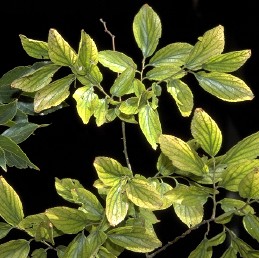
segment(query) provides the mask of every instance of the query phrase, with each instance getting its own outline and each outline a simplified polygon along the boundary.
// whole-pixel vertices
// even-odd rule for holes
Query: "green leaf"
[[[118,51],[106,50],[99,52],[99,62],[104,66],[115,72],[120,73],[122,73],[125,69],[130,68],[131,68],[134,70],[135,70],[137,66],[136,65],[132,59],[123,53]]]
[[[221,204],[222,211],[223,209],[225,213],[229,212],[233,212],[237,215],[242,216],[249,213],[254,214],[255,212],[253,208],[249,205],[243,201],[241,200],[229,198],[224,198],[218,202]]]
[[[58,32],[58,31],[54,29],[50,29],[49,32],[48,38],[49,56],[52,62],[58,65],[65,66],[73,66],[77,59],[77,55],[75,52],[71,47],[63,38]]]
[[[119,227],[109,231],[107,235],[110,240],[114,243],[125,248],[126,249],[134,252],[138,252],[145,253],[150,252],[154,250],[162,245],[160,241],[152,234],[143,227],[135,226],[127,226],[123,227]]]
[[[101,204],[98,200],[96,196],[91,192],[83,188],[74,188],[76,189],[71,189],[71,191],[73,195],[74,200],[76,203],[80,203],[81,205],[80,209],[85,212],[90,220],[101,220],[103,216],[103,210],[104,210]]]
[[[90,86],[86,86],[78,88],[74,93],[73,96],[77,103],[76,107],[78,113],[84,124],[87,124],[94,113],[98,104],[98,95],[94,93],[94,88]]]
[[[47,209],[45,213],[46,215],[54,226],[58,229],[66,234],[75,234],[82,230],[86,227],[89,222],[88,217],[83,211],[72,208],[66,207],[53,207],[55,208],[51,208]]]
[[[167,90],[173,98],[175,101],[178,108],[181,113],[182,116],[187,117],[191,114],[193,107],[194,103],[193,102],[193,96],[192,92],[188,86],[188,85],[183,82],[180,80],[169,80],[167,86]]]
[[[17,95],[19,91],[18,89],[11,88],[10,85],[6,85],[2,86],[0,84],[0,103],[8,103],[12,101],[13,101],[13,100]],[[0,80],[1,82],[1,78]]]
[[[225,73],[229,72],[233,72],[239,69],[247,60],[251,55],[251,50],[243,50],[239,51],[235,51],[227,53],[214,56],[207,61],[203,66],[204,69],[210,71],[225,72]]]
[[[206,91],[220,99],[230,102],[234,102],[250,100],[254,98],[253,92],[251,90],[243,80],[230,74],[216,72],[212,72],[208,73],[202,71],[195,74],[195,76],[198,81],[200,86]]]
[[[259,256],[259,252],[258,250],[254,250],[251,246],[236,236],[231,238],[232,240],[233,245],[236,250],[240,253],[240,257],[245,258],[258,258]]]
[[[220,258],[236,258],[237,256],[237,252],[231,245],[223,254]]]
[[[211,57],[222,53],[224,49],[225,42],[224,37],[224,27],[220,25],[218,26],[205,32],[203,36],[199,38],[199,40],[194,46],[190,52],[189,56],[186,61],[186,67],[191,70],[196,70],[201,69],[203,64]]]
[[[32,163],[18,145],[12,140],[5,136],[0,135],[0,145],[1,147],[4,151],[7,164],[9,167],[13,167],[14,166],[20,169],[24,169],[28,167],[32,168],[33,169],[39,170],[39,168]]]
[[[132,171],[127,168],[128,167],[123,167],[119,162],[114,159],[106,157],[103,157],[99,156],[101,157],[96,157],[93,164],[97,172],[98,176],[103,183],[108,186],[112,186],[117,183],[123,178],[128,177],[132,177]]]
[[[8,122],[8,121],[13,119],[17,111],[17,100],[16,100],[6,104],[0,104],[0,124],[4,124]]]
[[[240,181],[239,188],[239,193],[241,197],[246,198],[259,199],[259,169],[257,166],[253,171],[248,174]]]
[[[7,164],[4,150],[1,148],[1,145],[0,147],[0,164],[1,168],[6,172],[7,170],[7,166],[6,168]]]
[[[157,145],[158,139],[162,132],[161,124],[160,122],[158,113],[149,106],[151,105],[146,105],[140,108],[138,116],[139,122],[140,127],[148,142],[149,142],[153,149],[157,149]]]
[[[8,242],[4,243],[0,245],[0,249],[1,257],[6,258],[16,257],[23,258],[27,258],[29,254],[30,248],[29,241],[22,239],[18,239],[16,240],[12,240]]]
[[[179,138],[175,137],[176,136],[166,135],[164,134],[159,137],[160,147],[162,152],[172,161],[173,165],[180,169],[194,174],[200,176],[208,172],[208,168],[207,166],[194,150],[192,150],[188,144]]]
[[[172,43],[158,50],[150,60],[148,64],[156,66],[161,66],[171,64],[177,66],[182,66],[185,62],[193,46],[187,43],[178,42],[176,43]]]
[[[242,160],[250,159],[251,160],[257,158],[259,155],[259,131],[255,133],[250,135],[240,141],[234,146],[229,150],[226,153],[221,161],[222,164],[230,164],[234,163],[239,162]]]
[[[52,245],[56,244],[54,243],[53,232],[53,224],[48,221],[42,220],[37,226],[35,233],[35,241],[39,241],[38,242],[42,241],[46,241],[52,244]]]
[[[98,62],[98,51],[95,43],[91,37],[83,30],[81,30],[81,36],[78,53],[78,58],[76,64],[78,66],[78,70],[81,67],[87,69],[91,68],[92,66],[97,64]]]
[[[33,123],[25,122],[27,123],[19,123],[9,128],[2,133],[2,135],[8,137],[12,140],[17,144],[18,144],[26,140],[30,135],[34,133],[34,131],[40,127],[41,126]]]
[[[237,192],[238,190],[239,185],[242,179],[251,172],[257,167],[259,167],[259,160],[255,159],[256,160],[240,160],[240,161],[237,166],[237,163],[231,164],[225,169],[221,175],[222,180],[218,182],[220,187],[221,186],[230,191]]]
[[[146,73],[146,77],[150,80],[154,80],[158,81],[176,79],[183,77],[185,74],[186,76],[186,72],[181,69],[180,67],[173,65],[164,65],[162,66],[154,67],[154,68],[150,70]]]
[[[134,91],[137,97],[140,97],[143,93],[144,92],[146,91],[146,88],[144,84],[139,80],[135,78],[133,82],[133,85]]]
[[[148,4],[144,4],[134,18],[133,25],[133,32],[136,42],[138,46],[141,50],[144,57],[145,58],[151,56],[154,52],[155,51],[162,33],[161,22],[159,17]]]
[[[120,181],[115,184],[114,185],[109,191],[106,198],[106,215],[108,222],[109,220],[110,225],[115,226],[125,219],[126,216],[128,211],[129,205],[125,192],[125,181]]]
[[[200,108],[196,108],[194,114],[191,124],[191,131],[193,136],[200,145],[201,145],[202,149],[212,157],[216,156],[220,149],[222,144],[222,135],[220,130],[218,126],[214,120],[203,110]]]
[[[52,80],[52,78],[56,72],[60,69],[60,66],[55,64],[48,64],[44,66],[43,66],[38,69],[27,74],[13,81],[11,85],[14,88],[20,89],[26,92],[35,92],[40,90],[47,86]]]
[[[126,193],[128,198],[136,205],[143,208],[152,209],[156,210],[161,208],[163,204],[163,201],[161,196],[152,183],[150,183],[147,179],[143,178],[132,178],[128,183],[126,187]]]
[[[244,227],[249,234],[255,239],[258,241],[259,241],[259,218],[252,214],[246,214],[243,218],[243,223]]]
[[[199,245],[192,251],[188,257],[189,258],[198,258],[196,257],[203,258],[211,258],[213,253],[212,250],[212,249],[208,244],[208,239],[204,238],[206,239],[203,239]]]
[[[31,257],[34,258],[47,258],[47,251],[45,249],[41,248],[37,249],[36,249],[32,252]]]
[[[35,112],[40,112],[43,110],[50,108],[54,106],[58,106],[60,104],[68,97],[70,93],[69,91],[69,87],[71,84],[75,79],[74,75],[71,74],[63,78],[57,80],[51,83],[46,87],[36,93],[34,101],[34,108]]]
[[[110,93],[115,96],[120,97],[126,94],[129,94],[134,92],[133,84],[133,80],[135,76],[135,70],[130,67],[128,67],[115,79],[114,83],[111,87],[110,89]]]
[[[122,102],[121,103],[119,107],[119,109],[122,113],[130,115],[135,114],[137,114],[138,110],[138,103],[139,99],[136,97],[131,97]]]
[[[41,59],[49,59],[48,50],[48,43],[42,41],[30,39],[25,36],[21,34],[19,36],[24,50],[25,50],[28,55],[34,58]]]
[[[4,238],[10,231],[13,227],[7,223],[4,222],[0,222],[0,239]]]
[[[114,255],[105,248],[104,248],[102,245],[99,249],[97,256],[99,258],[115,258],[118,257]]]
[[[176,169],[173,165],[171,161],[167,156],[162,153],[160,153],[158,160],[156,165],[158,172],[164,176],[166,176],[170,175],[174,173]]]

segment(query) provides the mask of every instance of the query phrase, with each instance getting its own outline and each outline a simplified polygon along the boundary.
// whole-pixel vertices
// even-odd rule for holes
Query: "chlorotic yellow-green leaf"
[[[95,110],[98,105],[98,95],[94,93],[94,88],[90,86],[84,86],[79,88],[74,92],[73,97],[76,100],[77,104],[77,106],[76,104],[77,111],[84,124],[87,124],[89,121]]]
[[[96,124],[98,127],[102,125],[107,122],[107,118],[106,117],[108,110],[108,103],[107,99],[98,99],[98,103],[96,109],[94,111],[94,116],[96,119]]]
[[[17,111],[17,100],[15,100],[7,104],[0,104],[0,124],[4,124],[8,122],[10,120],[12,120],[15,115]]]
[[[126,249],[135,252],[145,253],[150,252],[161,246],[162,244],[158,238],[156,237],[143,227],[135,226],[123,226],[125,227],[120,227],[110,230],[107,234],[109,240],[110,240],[117,245],[121,246]]]
[[[60,206],[61,207],[55,207],[47,209],[45,212],[46,215],[54,226],[59,230],[67,234],[75,234],[82,230],[86,227],[89,222],[88,217],[86,213],[80,210],[72,208]]]
[[[187,73],[184,71],[179,67],[172,64],[168,64],[170,65],[166,65],[155,67],[147,72],[146,75],[146,76],[149,80],[153,80],[160,81],[162,80],[177,79],[182,77]]]
[[[154,56],[150,59],[149,64],[152,65],[157,66],[161,66],[170,64],[181,67],[185,62],[193,46],[187,43],[178,42],[176,43],[172,43],[162,48],[155,52]]]
[[[52,62],[55,64],[63,66],[73,66],[77,59],[77,55],[76,53],[68,43],[69,42],[65,41],[58,31],[53,28],[49,30],[48,40],[49,56]]]
[[[110,89],[110,93],[115,96],[120,97],[126,94],[129,94],[134,92],[133,84],[133,80],[135,76],[135,70],[130,67],[128,67],[116,78],[113,84]]]
[[[27,258],[29,254],[30,248],[30,242],[24,239],[19,239],[15,240],[11,240],[0,245],[0,251],[1,257],[6,258],[12,257]]]
[[[24,50],[25,50],[28,55],[34,58],[41,59],[49,59],[48,50],[48,43],[42,41],[30,39],[25,36],[21,34],[19,36]]]
[[[255,239],[258,241],[259,241],[259,218],[256,216],[252,214],[246,214],[243,218],[243,223],[244,227],[249,234]]]
[[[204,90],[222,100],[230,102],[236,102],[250,100],[254,98],[253,92],[251,90],[244,81],[237,77],[230,74],[225,73],[213,72],[207,73],[202,71],[195,74],[196,79],[198,80],[199,84]]]
[[[37,225],[37,227],[35,235],[34,234],[35,241],[45,241],[51,243],[53,245],[55,244],[53,234],[53,224],[48,221],[42,221],[41,223]]]
[[[13,227],[9,224],[4,222],[0,222],[0,239],[4,238],[10,231]]]
[[[6,163],[9,167],[13,167],[14,166],[20,169],[30,168],[34,169],[39,170],[39,168],[31,162],[27,156],[17,144],[12,140],[8,137],[1,135],[0,136],[0,142],[1,150],[4,151],[4,157],[6,161]]]
[[[88,69],[90,68],[98,63],[98,51],[95,43],[91,37],[83,30],[81,30],[81,37],[79,45],[78,56],[76,64],[78,67],[79,70],[81,66],[81,70]]]
[[[104,184],[108,186],[112,186],[116,183],[118,183],[121,179],[122,178],[128,177],[132,177],[132,171],[127,168],[128,167],[123,167],[119,162],[114,159],[108,157],[104,157],[100,156],[101,157],[96,157],[94,161],[94,166],[97,172],[99,178]]]
[[[220,130],[218,126],[214,120],[203,110],[200,108],[196,108],[194,114],[191,124],[191,132],[194,138],[201,146],[204,151],[212,157],[214,157],[219,151],[221,147],[222,143],[222,135]]]
[[[156,166],[159,173],[165,176],[167,176],[173,174],[175,172],[176,168],[172,163],[170,159],[165,155],[161,152],[158,158]]]
[[[173,165],[180,169],[194,174],[200,176],[209,171],[207,166],[194,150],[192,150],[188,144],[179,138],[178,138],[174,136],[162,134],[159,138],[160,147],[162,152],[172,161]]]
[[[69,95],[70,94],[69,89],[70,86],[75,79],[74,75],[71,74],[63,78],[57,80],[51,83],[47,86],[41,90],[36,93],[34,100],[34,111],[38,113],[46,109],[57,106],[63,102]]]
[[[145,85],[139,80],[135,78],[133,82],[133,85],[134,91],[137,97],[140,97],[142,94],[146,89]]]
[[[161,135],[162,131],[160,120],[157,111],[152,109],[151,105],[146,105],[141,108],[140,108],[138,116],[139,122],[140,127],[148,142],[149,142],[153,149],[156,149],[159,136]]]
[[[125,191],[125,183],[122,182],[124,181],[119,181],[110,189],[107,195],[106,200],[106,216],[111,226],[115,226],[117,225],[124,220],[127,214],[129,206],[129,204]]]
[[[119,109],[122,113],[130,115],[135,114],[137,114],[138,110],[138,103],[139,99],[136,97],[131,97],[122,102],[121,103],[119,107]]]
[[[223,199],[219,201],[220,206],[221,204],[222,211],[223,209],[225,213],[230,212],[232,212],[236,214],[237,215],[242,216],[246,214],[254,214],[255,212],[253,208],[245,202],[241,200],[230,198],[223,198]]]
[[[246,198],[259,199],[259,167],[255,167],[253,171],[248,174],[240,181],[239,188],[239,193],[241,197]]]
[[[242,160],[237,164],[231,164],[225,169],[221,175],[222,180],[218,182],[220,187],[221,186],[230,191],[237,192],[238,190],[239,185],[241,181],[245,176],[251,172],[257,167],[259,167],[259,162],[258,158],[253,160]]]
[[[53,75],[59,70],[60,66],[55,64],[48,64],[44,66],[43,66],[38,69],[19,78],[13,81],[11,85],[13,88],[17,88],[22,90],[26,92],[35,92],[47,86],[52,80]]]
[[[229,150],[226,153],[221,161],[222,164],[229,164],[239,162],[243,159],[244,160],[249,159],[251,160],[257,158],[259,155],[259,132],[256,132],[246,137],[240,141]]]
[[[147,179],[143,178],[132,178],[128,183],[126,187],[126,189],[127,197],[136,205],[140,207],[149,209],[158,210],[162,207],[163,203],[162,197],[155,187]]]
[[[147,4],[144,4],[134,18],[133,25],[133,32],[136,42],[138,46],[141,50],[144,57],[148,57],[152,55],[156,49],[162,32],[161,23],[160,19],[156,12]]]
[[[251,50],[242,50],[240,51],[234,51],[214,56],[207,61],[203,66],[204,69],[210,71],[225,72],[225,73],[237,71],[250,57],[251,55]]]
[[[190,53],[186,61],[186,67],[191,70],[196,70],[201,69],[202,65],[211,57],[222,53],[224,49],[225,42],[224,35],[224,27],[220,25],[219,25],[205,32],[203,36],[199,38],[199,40],[194,46],[190,52]]]
[[[169,80],[167,86],[167,90],[171,96],[172,96],[175,101],[178,108],[182,116],[186,117],[190,116],[191,113],[193,108],[194,103],[193,102],[193,96],[192,92],[188,86],[187,84],[186,84],[182,81],[178,79],[174,80]]]
[[[115,72],[120,73],[121,73],[127,68],[131,67],[132,69],[136,69],[136,65],[132,59],[123,53],[118,51],[106,50],[99,52],[99,62],[104,66]]]

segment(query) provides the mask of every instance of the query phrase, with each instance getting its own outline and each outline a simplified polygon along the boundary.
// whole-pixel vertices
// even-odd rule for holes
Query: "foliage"
[[[252,100],[254,96],[251,90],[243,80],[231,74],[242,66],[250,56],[250,50],[243,50],[224,53],[225,38],[224,27],[220,25],[205,32],[194,45],[182,42],[172,43],[157,50],[162,31],[160,18],[152,8],[145,3],[134,18],[133,23],[133,32],[136,43],[142,54],[142,64],[136,64],[132,58],[116,50],[114,44],[112,50],[98,50],[95,41],[82,29],[77,53],[63,38],[56,29],[50,29],[47,42],[30,39],[24,35],[20,35],[22,45],[27,54],[38,61],[29,66],[19,66],[5,73],[0,80],[0,123],[3,131],[0,137],[0,165],[3,171],[7,171],[7,167],[39,169],[30,160],[19,145],[38,129],[44,126],[29,122],[29,117],[36,115],[47,115],[64,107],[69,96],[75,100],[78,114],[85,125],[93,118],[98,127],[120,118],[123,124],[132,123],[138,126],[152,149],[159,152],[155,174],[147,177],[132,171],[127,153],[126,136],[123,130],[124,148],[126,167],[114,158],[103,156],[96,157],[93,164],[98,177],[93,184],[98,191],[99,197],[86,189],[78,180],[69,178],[55,179],[55,188],[58,195],[67,201],[71,205],[52,207],[39,214],[24,215],[22,202],[19,196],[2,175],[0,179],[0,215],[2,219],[0,223],[0,237],[5,238],[12,229],[27,233],[27,239],[14,239],[0,244],[0,257],[24,257],[45,258],[50,249],[55,250],[58,258],[85,257],[114,258],[119,256],[125,249],[152,257],[164,251],[167,247],[203,225],[207,225],[202,242],[190,253],[189,257],[212,257],[214,247],[229,242],[221,257],[259,257],[259,252],[235,234],[229,225],[237,217],[242,218],[242,226],[251,237],[259,242],[259,219],[254,210],[254,205],[259,200],[259,131],[243,139],[225,153],[219,155],[222,145],[222,132],[211,116],[200,107],[194,108],[193,93],[184,80],[186,76],[194,76],[199,86],[207,92],[224,101],[233,102]],[[191,118],[190,129],[193,138],[188,141],[163,133],[158,106],[162,91],[170,94],[182,116]],[[188,227],[187,231],[167,244],[163,244],[158,238],[154,228],[159,222],[156,215],[160,210],[175,211],[180,222]],[[114,74],[114,81],[109,90],[102,85],[103,75],[102,70],[109,71]],[[56,245],[56,239],[65,235],[73,235],[73,240],[67,245]],[[64,67],[71,73],[61,78],[55,74]],[[213,203],[209,216],[204,213],[204,205],[209,202]],[[211,236],[211,225],[221,226],[219,232]],[[234,197],[221,197],[224,191],[235,193]],[[31,242],[41,243],[42,247],[32,250]],[[106,32],[114,39],[103,21]]]

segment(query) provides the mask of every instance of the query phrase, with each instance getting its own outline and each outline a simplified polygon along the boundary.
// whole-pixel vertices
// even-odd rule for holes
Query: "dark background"
[[[188,82],[194,94],[195,107],[201,107],[215,119],[223,133],[224,144],[222,150],[226,150],[238,141],[258,130],[259,126],[259,119],[257,112],[259,105],[258,96],[259,32],[257,25],[259,21],[256,2],[251,0],[243,1],[224,0],[210,1],[203,0],[153,1],[130,0],[116,1],[95,0],[91,1],[41,1],[21,1],[15,0],[10,2],[1,1],[0,25],[1,33],[0,49],[1,55],[0,76],[16,66],[33,64],[36,60],[27,56],[20,43],[19,33],[33,39],[47,41],[48,32],[50,28],[55,28],[72,47],[77,50],[80,37],[80,32],[83,28],[95,41],[99,50],[111,49],[111,39],[104,31],[100,18],[107,22],[108,29],[115,35],[116,50],[121,51],[134,58],[137,62],[141,61],[141,53],[134,41],[132,30],[132,23],[134,17],[143,4],[148,3],[160,17],[162,24],[162,36],[158,48],[174,42],[187,42],[195,45],[198,37],[208,30],[220,24],[224,26],[226,44],[224,52],[247,49],[252,49],[252,55],[245,65],[235,73],[249,85],[255,94],[254,100],[238,103],[229,103],[221,101],[203,91],[191,77]],[[116,159],[125,165],[124,157],[122,151],[121,128],[119,121],[104,125],[98,129],[93,120],[87,125],[83,125],[76,112],[74,99],[69,99],[67,103],[71,106],[44,117],[33,117],[32,120],[40,124],[47,123],[51,125],[38,130],[26,141],[20,145],[33,163],[40,167],[40,172],[31,170],[18,170],[10,167],[4,176],[19,194],[23,202],[25,215],[41,212],[50,207],[66,204],[56,193],[54,187],[54,177],[63,178],[68,177],[78,179],[87,188],[96,192],[92,185],[96,177],[92,164],[96,156],[108,156]],[[134,173],[140,173],[150,177],[156,173],[155,166],[158,152],[152,150],[136,125],[127,125],[128,147],[130,160]],[[172,134],[185,140],[190,138],[190,124],[191,118],[182,118],[173,101],[167,94],[162,94],[159,108],[164,133]],[[156,214],[161,221],[157,227],[159,238],[165,243],[173,239],[185,231],[186,227],[174,220],[174,215],[170,216],[162,211]],[[175,253],[178,247],[185,247],[174,257],[185,257],[201,239],[191,236],[168,249],[168,253]],[[104,76],[109,78],[110,74],[103,70]],[[165,252],[158,257],[165,257]],[[126,257],[126,253],[121,257]]]

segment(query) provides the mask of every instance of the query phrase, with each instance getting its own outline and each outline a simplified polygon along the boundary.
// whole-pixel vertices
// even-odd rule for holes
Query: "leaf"
[[[177,66],[182,66],[185,62],[193,46],[187,43],[178,42],[176,43],[172,43],[158,50],[150,60],[148,64],[156,66],[161,66],[171,64]]]
[[[7,242],[0,245],[0,249],[1,257],[6,258],[12,257],[27,258],[29,254],[30,248],[29,241],[22,239],[18,239],[16,240],[11,240]]]
[[[135,70],[130,67],[128,67],[116,78],[113,84],[110,89],[110,93],[115,96],[120,97],[126,94],[129,94],[134,92],[133,84],[133,80],[135,76]]]
[[[192,251],[188,257],[189,258],[197,258],[195,257],[204,258],[211,258],[213,253],[212,250],[213,249],[209,246],[208,245],[208,239],[204,238],[206,239],[203,239],[199,245]]]
[[[94,93],[94,88],[89,86],[85,86],[79,88],[74,92],[73,97],[76,101],[77,102],[76,109],[77,107],[77,111],[84,124],[86,124],[88,123],[96,108],[98,104],[98,95]]]
[[[17,96],[17,95],[19,91],[18,89],[11,88],[10,85],[6,85],[2,86],[0,85],[0,104],[3,103],[8,103],[12,102],[15,96]],[[0,80],[0,84],[1,84],[1,78]]]
[[[140,108],[138,116],[139,122],[140,127],[148,142],[149,142],[153,149],[157,149],[157,145],[158,139],[162,132],[161,124],[159,118],[158,113],[149,106],[151,105],[146,105],[141,108]]]
[[[123,53],[118,51],[106,50],[99,52],[99,62],[104,66],[115,72],[120,73],[122,73],[125,69],[130,68],[131,68],[134,70],[135,70],[137,66],[136,65],[132,59]]]
[[[35,92],[40,90],[47,86],[52,80],[52,78],[56,72],[60,69],[60,66],[59,66],[55,64],[48,64],[44,66],[43,66],[38,69],[31,72],[17,79],[12,82],[11,87],[15,88],[20,89],[26,92]]]
[[[108,186],[112,186],[117,183],[123,178],[130,177],[128,178],[132,177],[132,171],[127,168],[128,167],[123,167],[119,162],[114,159],[100,156],[101,157],[96,157],[93,164],[97,172],[98,176],[103,183]]]
[[[49,59],[48,50],[48,43],[42,41],[30,39],[28,38],[24,35],[20,34],[19,36],[24,50],[25,50],[28,55],[34,58],[41,59]]]
[[[82,187],[83,188],[79,188],[71,189],[71,191],[73,195],[74,201],[81,204],[80,210],[84,211],[87,215],[90,220],[101,220],[103,216],[104,210],[101,204],[98,200],[96,196],[91,192]]]
[[[258,250],[254,250],[251,246],[239,238],[235,236],[236,237],[232,237],[232,243],[235,249],[236,250],[240,253],[240,257],[245,258],[258,258],[259,256],[259,252]]]
[[[220,130],[218,126],[214,120],[203,110],[200,108],[196,108],[194,114],[191,124],[191,131],[193,136],[200,145],[201,145],[202,149],[212,157],[215,157],[216,155],[219,151],[221,147],[222,143],[222,135]]]
[[[252,135],[246,137],[240,141],[234,146],[229,150],[226,153],[221,161],[222,164],[229,164],[227,165],[237,162],[241,162],[239,161],[249,159],[251,160],[257,158],[258,155],[259,157],[259,132],[255,132],[257,133],[251,134]]]
[[[188,85],[183,82],[183,81],[176,79],[174,80],[169,80],[167,86],[167,90],[173,98],[175,101],[178,108],[181,113],[182,116],[187,117],[191,114],[193,107],[194,103],[193,102],[193,96],[192,92],[188,86]]]
[[[126,187],[126,193],[128,198],[136,205],[142,208],[144,208],[156,210],[161,208],[163,204],[163,201],[160,194],[152,184],[147,179],[143,178],[132,178],[128,183]]]
[[[122,113],[130,115],[135,114],[137,114],[138,110],[138,100],[140,100],[136,97],[131,97],[122,102],[121,103],[119,107],[119,109]]]
[[[35,241],[41,242],[39,241],[45,241],[51,243],[53,245],[55,244],[53,236],[53,225],[49,221],[43,220],[37,226],[35,233]]]
[[[78,66],[78,70],[81,67],[86,69],[90,69],[92,66],[97,64],[98,62],[98,51],[95,43],[91,37],[83,30],[81,30],[81,36],[78,53],[78,58],[76,64]]]
[[[0,239],[4,238],[10,231],[13,227],[7,223],[4,222],[0,222]]]
[[[117,225],[124,220],[126,216],[128,211],[129,205],[125,192],[125,182],[121,181],[115,183],[114,185],[109,191],[106,198],[106,215],[108,222],[109,220],[110,225],[115,226]]]
[[[1,168],[6,172],[7,171],[7,167],[5,166],[7,166],[5,154],[4,150],[1,148],[1,145],[0,147],[0,164]]]
[[[73,66],[77,59],[77,55],[73,49],[71,47],[63,38],[58,32],[58,31],[54,29],[50,29],[49,31],[48,40],[49,53],[49,57],[53,63],[58,65],[65,66]]]
[[[257,160],[242,160],[237,164],[235,163],[231,164],[225,169],[221,175],[222,180],[218,182],[220,187],[221,186],[230,191],[237,192],[238,190],[239,185],[241,181],[245,176],[251,172],[257,167],[259,167],[259,160],[255,159]]]
[[[125,248],[126,249],[134,252],[138,252],[145,253],[150,252],[154,250],[162,245],[161,242],[148,231],[146,231],[144,227],[124,226],[126,227],[119,227],[109,231],[107,234],[109,239],[114,243]]]
[[[20,169],[24,169],[28,167],[32,168],[33,169],[39,170],[39,168],[30,161],[26,155],[16,143],[12,140],[5,136],[0,135],[0,145],[5,154],[6,161],[8,166],[11,167],[15,166],[16,167]]]
[[[43,110],[50,108],[54,106],[57,106],[63,102],[69,95],[69,87],[74,80],[75,80],[74,75],[71,74],[63,78],[57,80],[53,82],[46,87],[36,93],[34,100],[34,108],[35,112],[40,112]]]
[[[246,214],[243,218],[243,223],[244,227],[249,234],[255,239],[258,241],[259,241],[259,218],[252,214]]]
[[[231,245],[223,254],[220,258],[236,258],[237,256],[237,252]]]
[[[145,58],[151,56],[154,52],[155,51],[162,33],[161,22],[159,17],[148,4],[144,4],[134,18],[133,25],[133,32],[136,42],[138,46],[141,50],[144,57]]]
[[[8,122],[8,121],[13,119],[16,114],[17,110],[17,100],[16,100],[6,104],[0,104],[0,124],[2,124],[2,125]]]
[[[89,222],[87,215],[83,211],[72,208],[59,206],[61,207],[56,207],[47,209],[45,213],[46,215],[56,228],[66,234],[75,234],[82,230],[86,227]]]
[[[162,66],[154,67],[154,68],[150,70],[146,73],[146,77],[150,80],[163,81],[174,79],[177,79],[182,77],[187,74],[186,73],[186,72],[181,69],[180,67],[173,65],[164,65]]]
[[[212,72],[208,73],[202,71],[195,74],[195,76],[198,81],[200,86],[206,91],[220,99],[230,102],[236,102],[241,101],[252,100],[254,97],[253,93],[243,80],[230,74],[216,72]]]
[[[96,119],[96,124],[98,127],[102,125],[107,122],[107,118],[106,117],[108,110],[108,103],[107,99],[98,99],[98,104],[95,110],[94,111],[94,116]]]
[[[37,249],[36,249],[32,252],[31,257],[34,258],[47,258],[47,251],[45,249],[41,248]]]
[[[220,25],[219,25],[205,32],[203,36],[199,38],[199,40],[194,46],[190,52],[189,56],[186,61],[186,67],[191,70],[196,70],[200,69],[205,62],[211,57],[222,53],[224,49],[225,42],[224,37],[224,27]]]
[[[105,248],[102,246],[99,248],[98,255],[97,257],[100,258],[116,258],[116,256],[114,255]]]
[[[18,144],[26,140],[30,135],[34,133],[34,131],[40,127],[41,126],[33,123],[25,122],[27,123],[19,123],[9,128],[2,133],[2,135],[8,137],[12,140],[17,144]]]
[[[255,199],[259,199],[259,169],[257,166],[253,171],[248,174],[240,181],[239,188],[239,192],[240,196],[244,198]]]
[[[204,69],[210,71],[224,72],[225,73],[229,72],[233,72],[237,70],[250,58],[251,54],[251,50],[243,50],[239,51],[234,51],[227,53],[214,56],[207,61],[203,66]]]
[[[144,84],[139,80],[135,78],[133,82],[133,85],[134,91],[137,97],[140,97],[143,93],[144,92],[146,91],[146,88]]]
[[[180,169],[194,174],[200,176],[207,172],[208,168],[203,161],[194,150],[192,150],[188,144],[179,138],[175,137],[176,136],[166,135],[164,134],[159,137],[160,147],[162,152],[172,161],[173,165]]]
[[[165,155],[161,152],[160,154],[156,165],[158,172],[164,176],[166,176],[170,175],[174,173],[176,169],[173,165],[170,159]]]

